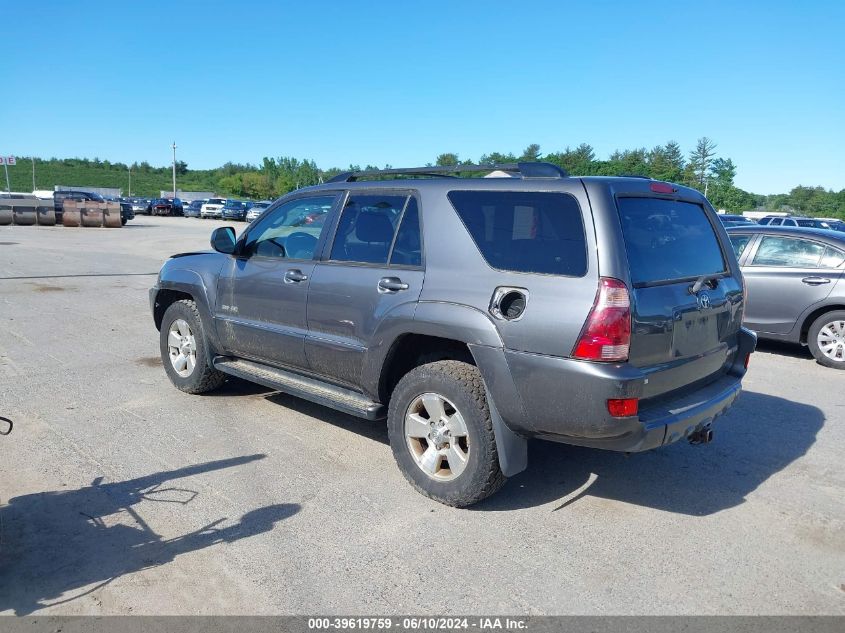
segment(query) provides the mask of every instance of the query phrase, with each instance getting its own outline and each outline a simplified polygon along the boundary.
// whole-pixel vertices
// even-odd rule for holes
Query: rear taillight
[[[614,362],[622,362],[628,359],[631,331],[631,319],[630,300],[627,287],[622,281],[611,278],[600,278],[598,292],[593,306],[572,356],[579,359]]]
[[[607,405],[610,415],[614,417],[629,417],[637,415],[638,411],[638,398],[630,398],[626,399],[611,399],[607,400]]]

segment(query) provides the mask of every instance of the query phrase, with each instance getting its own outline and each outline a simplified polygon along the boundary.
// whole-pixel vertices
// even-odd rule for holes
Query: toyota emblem
[[[710,298],[708,294],[702,292],[697,296],[697,300],[698,306],[700,310],[705,310],[711,307],[711,303]]]

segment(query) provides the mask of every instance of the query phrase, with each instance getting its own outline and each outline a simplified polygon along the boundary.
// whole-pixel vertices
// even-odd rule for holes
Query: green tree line
[[[730,158],[719,155],[716,143],[703,136],[687,155],[674,140],[651,148],[617,150],[604,160],[597,158],[594,149],[586,143],[544,154],[538,144],[530,144],[521,154],[492,152],[475,159],[463,159],[456,153],[443,153],[436,157],[434,164],[442,166],[466,164],[490,165],[528,160],[544,160],[558,165],[573,175],[637,175],[686,185],[704,192],[716,208],[735,213],[755,209],[845,218],[845,189],[837,192],[819,187],[797,186],[791,192],[766,196],[744,191],[734,184],[737,168]],[[191,170],[185,162],[177,162],[177,188],[186,191],[214,191],[220,195],[258,199],[272,199],[301,187],[318,184],[343,171],[361,169],[360,165],[322,169],[312,160],[281,156],[277,158],[264,157],[260,165],[228,163],[215,169]],[[152,197],[172,188],[172,166],[155,167],[146,162],[128,164],[93,158],[46,159],[34,158],[36,189],[52,189],[54,185],[115,187],[128,194],[131,171],[132,195]],[[32,187],[32,158],[20,157],[17,165],[9,168],[12,191],[29,191]],[[363,169],[377,169],[370,164]]]

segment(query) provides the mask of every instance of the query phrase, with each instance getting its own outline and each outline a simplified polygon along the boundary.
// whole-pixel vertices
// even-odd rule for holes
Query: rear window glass
[[[648,198],[618,198],[618,206],[633,284],[638,285],[654,282],[677,280],[725,272],[726,267],[721,248],[713,228],[702,206],[696,204],[662,199]]]
[[[447,196],[458,213],[487,263],[494,268],[502,270],[572,276],[584,276],[587,269],[586,242],[580,208],[574,197],[566,193],[546,192],[452,191]]]

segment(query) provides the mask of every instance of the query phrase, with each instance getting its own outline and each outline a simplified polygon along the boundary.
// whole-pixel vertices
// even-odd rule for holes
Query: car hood
[[[213,250],[205,250],[203,251],[196,251],[179,253],[171,255],[169,259],[174,259],[184,257],[198,255],[213,255],[218,253]]]

